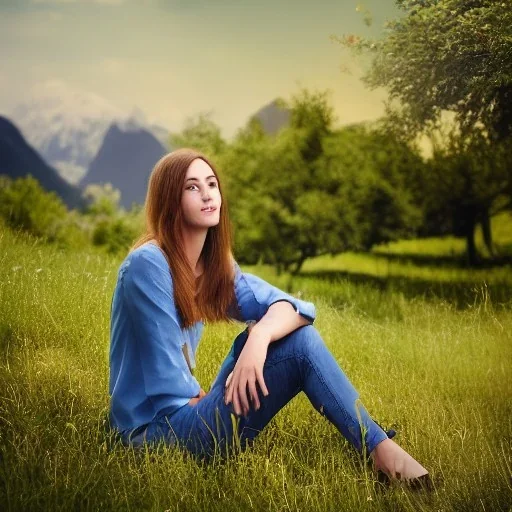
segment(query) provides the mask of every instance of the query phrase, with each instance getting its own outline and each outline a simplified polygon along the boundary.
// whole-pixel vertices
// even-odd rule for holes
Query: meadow
[[[380,247],[372,253],[325,256],[306,262],[300,276],[277,275],[268,267],[244,268],[317,305],[316,328],[357,389],[365,406],[380,423],[397,431],[396,440],[430,470],[435,485],[432,492],[413,492],[400,485],[383,486],[337,431],[301,393],[276,416],[251,449],[234,457],[202,464],[173,447],[136,451],[115,444],[107,430],[109,314],[117,270],[122,258],[91,252],[64,251],[25,235],[0,230],[0,509],[6,511],[56,510],[207,511],[256,510],[289,511],[419,511],[512,510],[512,265],[467,269],[461,263],[462,242],[456,239],[405,241]],[[206,391],[242,324],[207,325],[198,352],[197,378]],[[505,253],[512,247],[512,223],[508,215],[496,231],[496,241]]]

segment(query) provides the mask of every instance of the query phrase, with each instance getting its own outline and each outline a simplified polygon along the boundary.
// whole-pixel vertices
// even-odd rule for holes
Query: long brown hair
[[[150,175],[145,204],[146,233],[135,242],[132,250],[153,239],[159,244],[167,259],[173,281],[175,303],[184,329],[199,321],[210,321],[229,320],[227,312],[234,299],[232,241],[231,227],[229,220],[226,199],[223,195],[218,173],[210,161],[202,154],[192,149],[184,148],[168,153],[156,163]],[[182,234],[183,218],[181,203],[186,174],[191,163],[198,158],[206,162],[212,169],[217,179],[222,201],[219,224],[209,228],[200,257],[203,262],[203,273],[197,281],[186,256]]]

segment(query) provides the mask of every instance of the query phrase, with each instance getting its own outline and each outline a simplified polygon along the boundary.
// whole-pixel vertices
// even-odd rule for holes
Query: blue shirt
[[[160,248],[154,244],[147,243],[133,251],[127,256],[119,268],[117,281],[112,300],[110,335],[110,374],[109,391],[111,396],[110,415],[112,426],[121,433],[149,423],[164,409],[166,413],[171,413],[188,403],[191,398],[198,395],[201,386],[191,372],[195,365],[195,356],[203,328],[203,322],[198,322],[186,329],[181,327],[174,299],[172,278],[166,258]],[[252,274],[242,272],[235,262],[235,294],[237,303],[230,316],[241,321],[260,320],[273,303],[284,300],[290,302],[297,312],[312,322],[316,319],[314,304],[294,298]],[[190,368],[184,352],[188,353]]]

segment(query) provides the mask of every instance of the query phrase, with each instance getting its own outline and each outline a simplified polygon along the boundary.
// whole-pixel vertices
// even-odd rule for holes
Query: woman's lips
[[[213,213],[215,212],[217,208],[215,207],[207,207],[209,208],[201,209],[202,213],[209,214]]]

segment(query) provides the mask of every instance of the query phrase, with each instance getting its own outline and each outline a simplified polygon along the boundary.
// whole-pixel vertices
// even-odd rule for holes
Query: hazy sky
[[[61,80],[71,87],[96,93],[124,110],[139,106],[149,117],[158,120],[171,130],[179,130],[185,119],[201,112],[213,112],[213,117],[228,138],[257,110],[278,96],[288,99],[302,86],[318,90],[330,89],[339,124],[374,118],[382,113],[383,91],[368,91],[358,79],[363,64],[330,39],[331,35],[349,34],[376,35],[382,32],[384,21],[397,15],[393,0],[374,0],[363,2],[347,0],[220,0],[0,0],[0,112],[8,112],[14,104],[24,99],[31,88],[48,80]],[[365,9],[371,11],[373,23],[369,29],[362,20]]]

